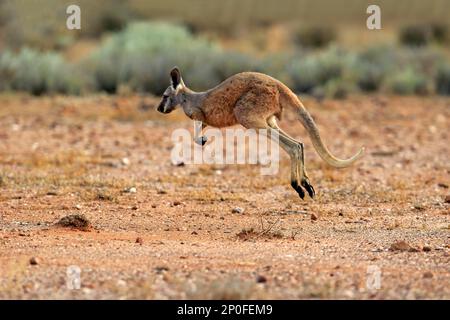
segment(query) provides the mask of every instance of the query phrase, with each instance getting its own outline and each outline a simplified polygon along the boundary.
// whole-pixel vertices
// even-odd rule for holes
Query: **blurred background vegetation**
[[[0,91],[25,91],[37,95],[58,93],[69,94],[84,94],[93,92],[122,93],[141,92],[160,94],[168,85],[168,72],[173,65],[179,66],[184,74],[185,82],[197,91],[210,88],[234,73],[251,70],[267,73],[281,80],[297,92],[322,97],[343,98],[352,93],[381,92],[407,95],[450,94],[450,27],[448,19],[450,4],[449,0],[381,0],[377,1],[353,0],[235,0],[222,1],[202,0],[129,0],[73,1],[43,0],[0,0]],[[81,7],[81,30],[66,30],[66,7],[74,3]],[[381,8],[382,30],[367,30],[366,25],[368,4],[378,4]]]

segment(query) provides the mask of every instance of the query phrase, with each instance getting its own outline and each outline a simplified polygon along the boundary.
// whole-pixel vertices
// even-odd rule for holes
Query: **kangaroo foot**
[[[301,187],[299,185],[297,181],[291,181],[291,185],[298,194],[302,200],[303,198],[304,200],[305,194],[305,193]]]
[[[306,190],[311,198],[314,198],[315,194],[315,191],[313,187],[310,183],[308,178],[303,178],[301,182],[301,184]]]
[[[203,146],[205,145],[207,141],[207,137],[205,136],[201,136],[199,137],[195,139],[194,138],[194,142],[198,144],[199,145]]]

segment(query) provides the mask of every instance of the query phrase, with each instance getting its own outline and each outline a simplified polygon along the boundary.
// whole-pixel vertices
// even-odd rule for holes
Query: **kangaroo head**
[[[164,91],[162,99],[157,109],[159,112],[167,114],[175,110],[178,105],[183,101],[183,94],[186,87],[182,79],[180,70],[176,66],[170,71],[171,85]]]

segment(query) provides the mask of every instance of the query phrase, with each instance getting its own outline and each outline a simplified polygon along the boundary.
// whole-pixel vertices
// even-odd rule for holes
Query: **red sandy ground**
[[[450,100],[446,98],[354,97],[341,101],[326,100],[321,103],[307,98],[304,103],[313,115],[330,150],[339,157],[349,156],[364,144],[367,154],[356,166],[339,170],[328,167],[316,155],[300,123],[289,112],[281,125],[306,144],[306,164],[318,197],[302,201],[289,186],[289,159],[284,153],[278,175],[261,176],[258,165],[195,165],[175,166],[170,162],[171,132],[178,127],[193,130],[191,122],[179,111],[167,116],[157,114],[154,108],[158,100],[147,97],[114,97],[100,96],[81,98],[51,97],[37,98],[4,95],[0,97],[0,298],[58,298],[93,299],[116,298],[332,298],[383,299],[450,298],[450,143]],[[58,219],[71,214],[84,214],[93,226],[89,232],[54,226]],[[81,267],[81,290],[69,290],[66,285],[66,270],[71,264]],[[367,268],[380,268],[380,289],[367,288],[366,281],[373,277]],[[389,249],[397,241],[404,241],[405,251]],[[231,213],[235,207],[244,208],[244,213]],[[122,191],[135,186],[136,194]],[[37,264],[29,263],[35,257]]]

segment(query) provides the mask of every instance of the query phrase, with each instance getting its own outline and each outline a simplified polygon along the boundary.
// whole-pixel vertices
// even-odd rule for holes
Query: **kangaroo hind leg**
[[[271,116],[267,122],[272,129],[276,130],[280,137],[280,142],[281,139],[288,140],[290,143],[297,151],[295,154],[297,158],[297,168],[300,181],[301,185],[305,188],[311,198],[315,197],[315,192],[314,188],[311,184],[308,177],[305,166],[304,153],[304,145],[300,142],[291,137],[280,128],[277,123],[275,116]]]

